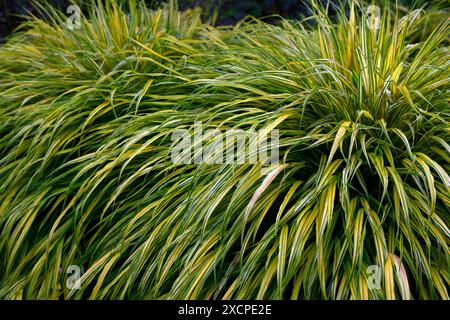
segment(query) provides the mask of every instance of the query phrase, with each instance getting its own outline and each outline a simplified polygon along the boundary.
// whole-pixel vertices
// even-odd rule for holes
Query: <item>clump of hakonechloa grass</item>
[[[138,4],[127,13],[114,3],[94,8],[78,30],[69,30],[57,11],[50,22],[32,20],[27,25],[31,28],[18,33],[0,48],[0,279],[0,296],[7,298],[205,299],[209,298],[360,299],[448,299],[449,262],[449,103],[448,20],[444,21],[422,42],[412,43],[411,31],[421,27],[420,10],[398,19],[383,11],[379,28],[372,28],[361,13],[365,9],[353,1],[349,15],[340,14],[335,24],[329,20],[323,8],[315,7],[313,25],[286,21],[273,26],[251,18],[232,28],[215,28],[201,23],[198,11],[177,12],[172,5],[153,12]],[[204,129],[278,129],[280,134],[280,164],[273,166],[262,164],[174,164],[171,160],[171,135],[181,129],[193,130],[195,123],[202,123]],[[70,264],[84,267],[80,290],[70,290],[65,284],[65,271]],[[372,287],[376,269],[382,277]]]

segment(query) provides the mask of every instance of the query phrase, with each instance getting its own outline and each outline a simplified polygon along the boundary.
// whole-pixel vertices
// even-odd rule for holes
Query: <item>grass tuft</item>
[[[174,2],[153,11],[136,1],[126,9],[110,0],[103,5],[99,1],[82,18],[80,30],[69,30],[64,15],[43,5],[49,20],[30,19],[0,50],[0,298],[12,299],[449,299],[450,266],[449,89],[449,18],[420,35],[416,34],[430,13],[419,9],[400,16],[383,6],[379,28],[372,28],[365,16],[364,5],[352,0],[349,12],[340,12],[332,22],[324,8],[315,3],[313,15],[307,21],[283,21],[272,26],[250,16],[234,27],[215,27],[201,22],[199,10],[178,11]],[[280,130],[280,162],[278,166],[263,164],[176,164],[171,161],[172,134],[181,129],[193,130],[200,121],[204,130]],[[66,271],[71,264],[84,267],[79,290],[68,288]]]

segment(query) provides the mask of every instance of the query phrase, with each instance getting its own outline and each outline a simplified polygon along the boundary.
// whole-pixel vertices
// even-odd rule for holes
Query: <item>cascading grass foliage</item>
[[[133,2],[125,9],[113,1],[95,3],[77,31],[68,29],[65,15],[47,8],[48,21],[32,19],[0,48],[0,298],[135,299],[448,299],[450,276],[449,80],[449,19],[443,19],[427,36],[416,37],[427,14],[419,9],[402,16],[383,9],[379,29],[367,23],[363,4],[351,1],[348,9],[331,22],[323,8],[313,2],[314,15],[306,21],[283,21],[274,26],[249,17],[234,27],[214,27],[201,22],[199,10],[177,11],[175,2],[152,12],[139,2]],[[280,164],[178,164],[171,162],[172,134],[180,129],[193,129],[196,122],[210,130],[251,129],[280,130]],[[84,267],[79,290],[66,286],[69,265]]]

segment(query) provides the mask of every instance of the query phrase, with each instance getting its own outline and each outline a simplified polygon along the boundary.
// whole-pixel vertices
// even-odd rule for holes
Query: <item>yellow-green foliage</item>
[[[444,20],[422,39],[416,35],[427,14],[419,10],[397,17],[383,10],[379,29],[370,28],[363,15],[365,8],[353,1],[348,12],[332,22],[318,5],[309,21],[285,21],[273,26],[249,17],[235,27],[217,28],[201,23],[199,11],[178,12],[173,4],[153,12],[138,3],[126,11],[110,1],[105,5],[95,5],[82,21],[80,30],[68,30],[63,14],[51,10],[49,21],[31,20],[0,48],[0,294],[1,298],[186,299],[403,299],[449,299],[450,258],[449,99],[449,20]],[[281,163],[264,175],[264,164],[174,164],[171,160],[171,134],[180,129],[192,129],[195,122],[201,122],[205,129],[279,129]],[[70,290],[65,284],[69,265],[84,266],[80,290]],[[380,288],[369,288],[370,265],[380,269]]]

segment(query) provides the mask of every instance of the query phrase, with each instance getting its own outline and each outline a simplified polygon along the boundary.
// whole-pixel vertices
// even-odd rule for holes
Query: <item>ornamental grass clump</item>
[[[276,26],[249,17],[233,27],[217,27],[201,22],[199,10],[177,11],[174,2],[158,10],[150,10],[140,3],[124,8],[112,1],[96,4],[81,19],[80,28],[68,29],[64,15],[50,10],[46,21],[31,19],[0,48],[0,290],[1,298],[92,299],[447,299],[450,279],[449,76],[449,19],[444,20],[422,39],[415,41],[425,13],[419,9],[399,17],[382,8],[379,23],[368,21],[363,4],[354,1],[331,22],[325,9],[313,2],[313,15],[304,21],[281,20]],[[181,130],[194,132],[199,123],[202,130],[279,132],[279,162],[173,162],[174,135]],[[214,145],[218,138],[204,137],[195,146],[196,156]],[[76,266],[82,269],[77,287],[69,286],[67,269]]]

